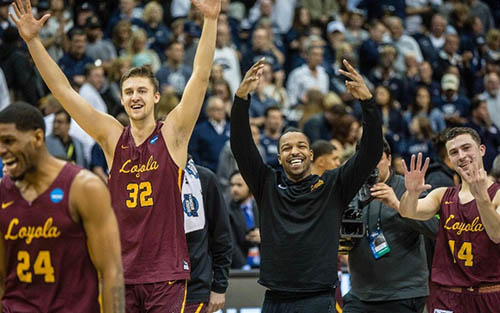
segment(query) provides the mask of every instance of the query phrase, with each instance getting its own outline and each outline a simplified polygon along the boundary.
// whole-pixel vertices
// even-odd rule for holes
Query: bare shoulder
[[[71,186],[70,191],[70,201],[78,207],[81,207],[77,204],[83,203],[91,203],[95,201],[99,201],[109,193],[107,187],[101,179],[96,175],[88,170],[83,169],[76,175]]]
[[[448,187],[438,187],[430,192],[427,196],[428,197],[430,197],[440,202],[442,199]]]

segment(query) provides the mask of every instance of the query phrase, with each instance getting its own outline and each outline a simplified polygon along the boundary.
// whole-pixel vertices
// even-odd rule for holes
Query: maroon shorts
[[[185,310],[186,290],[186,280],[178,280],[176,281],[169,281],[147,284],[129,284],[125,285],[126,301],[126,313],[140,313],[144,312],[153,313],[181,313]]]
[[[186,304],[185,309],[183,313],[206,313],[207,311],[207,303],[192,303],[190,304]]]
[[[474,291],[457,292],[448,290],[438,285],[433,285],[433,291],[429,297],[428,306],[428,313],[490,313],[499,312],[500,302],[500,292],[498,291],[481,293]]]

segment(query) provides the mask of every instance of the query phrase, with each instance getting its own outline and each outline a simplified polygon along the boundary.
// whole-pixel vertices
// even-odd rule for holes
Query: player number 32
[[[18,263],[17,268],[17,276],[21,282],[30,283],[32,282],[32,275],[44,275],[44,282],[49,283],[54,283],[55,281],[54,268],[51,263],[50,251],[44,250],[39,251],[37,255],[33,264],[33,274],[30,270],[30,256],[29,252],[24,250],[19,250],[17,256]]]
[[[138,183],[129,183],[127,186],[127,190],[129,193],[129,199],[126,200],[126,206],[129,208],[137,208],[138,204],[142,207],[153,206],[152,190],[152,186],[150,181],[146,181]]]

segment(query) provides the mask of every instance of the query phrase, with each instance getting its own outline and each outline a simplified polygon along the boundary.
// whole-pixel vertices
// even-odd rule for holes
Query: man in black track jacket
[[[188,283],[185,313],[195,313],[216,312],[225,305],[225,293],[228,286],[229,269],[231,264],[232,247],[231,234],[227,208],[215,174],[207,168],[197,165],[190,159],[185,169],[184,182],[182,187],[186,237],[191,265],[191,279]]]
[[[363,115],[363,134],[358,152],[344,165],[334,170],[327,171],[321,176],[311,175],[311,165],[313,154],[307,137],[299,130],[286,131],[280,138],[278,147],[279,151],[278,160],[284,169],[284,173],[273,169],[266,165],[260,156],[251,136],[248,111],[250,100],[249,93],[255,90],[260,80],[264,60],[260,60],[246,74],[236,93],[231,115],[231,147],[242,175],[253,193],[260,211],[261,253],[261,266],[259,283],[268,288],[263,305],[263,313],[276,312],[323,313],[335,311],[334,289],[337,283],[337,255],[339,240],[339,227],[343,211],[376,166],[382,154],[382,128],[372,96],[361,76],[348,62],[343,60],[347,71],[340,72],[351,80],[346,82],[347,90],[356,98],[362,101]]]

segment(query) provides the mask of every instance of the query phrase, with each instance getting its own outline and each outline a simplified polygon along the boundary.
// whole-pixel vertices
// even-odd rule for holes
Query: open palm
[[[408,170],[405,162],[403,159],[402,162],[405,180],[405,186],[408,192],[416,192],[420,193],[425,191],[431,188],[431,186],[425,183],[425,174],[429,165],[430,159],[427,157],[422,168],[422,153],[419,153],[417,157],[417,161],[415,165],[415,155],[412,155],[410,163],[410,169]]]
[[[217,18],[219,14],[221,7],[221,0],[191,0],[192,4],[196,6],[202,13],[206,18]]]
[[[18,29],[19,33],[23,40],[27,42],[31,40],[36,37],[46,21],[50,16],[50,14],[46,14],[38,20],[34,18],[32,14],[32,10],[30,0],[16,0],[13,6],[15,13],[15,18],[10,12],[9,14],[11,18],[15,23]]]

